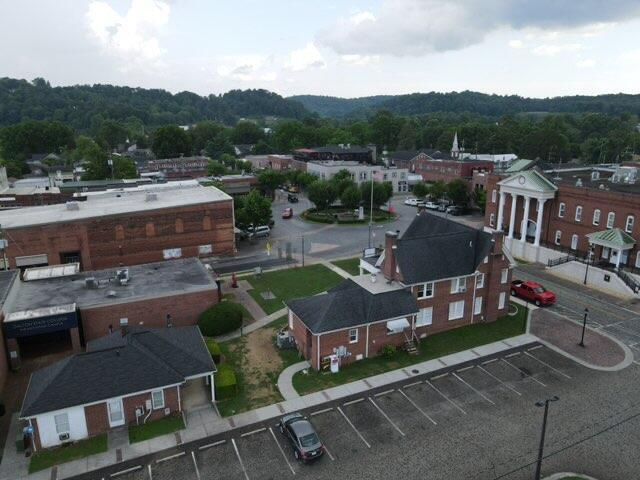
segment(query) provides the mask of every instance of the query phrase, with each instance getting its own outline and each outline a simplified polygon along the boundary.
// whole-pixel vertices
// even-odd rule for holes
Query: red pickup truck
[[[552,292],[547,290],[536,282],[531,281],[513,280],[511,286],[511,295],[519,297],[534,303],[537,306],[553,305],[556,301],[556,295]]]

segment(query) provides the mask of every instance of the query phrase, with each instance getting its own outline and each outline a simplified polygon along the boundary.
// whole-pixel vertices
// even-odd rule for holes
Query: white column
[[[503,229],[503,224],[504,208],[505,198],[506,194],[504,192],[500,192],[499,197],[499,201],[498,214],[496,228],[497,231],[502,231]]]
[[[534,245],[536,247],[540,245],[540,241],[541,233],[543,218],[543,210],[546,199],[537,199],[538,205],[535,236]]]
[[[616,265],[616,270],[620,269],[619,268],[621,259],[622,251],[620,248],[619,250],[617,250]]]
[[[215,395],[215,382],[213,373],[210,377],[210,381],[211,383],[210,388],[211,386],[212,403],[215,403],[216,400]]]
[[[513,239],[514,233],[515,216],[516,212],[516,207],[518,196],[518,195],[513,193],[511,194],[512,200],[510,216],[510,220],[508,238]]]
[[[529,212],[531,197],[525,195],[525,199],[524,212],[523,219],[521,225],[521,236],[520,241],[524,243],[526,240],[526,235],[528,224]]]

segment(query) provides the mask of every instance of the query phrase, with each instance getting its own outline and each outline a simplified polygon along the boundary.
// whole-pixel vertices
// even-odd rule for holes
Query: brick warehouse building
[[[361,259],[361,266],[369,272],[345,281],[325,294],[289,301],[289,325],[301,354],[317,369],[333,354],[344,364],[377,355],[382,347],[389,344],[399,347],[414,348],[417,340],[427,337],[426,345],[428,349],[428,335],[481,321],[492,321],[507,313],[511,274],[510,261],[502,249],[502,235],[487,233],[422,211],[415,219],[400,239],[397,232],[387,232],[385,248],[380,256]]]
[[[73,350],[79,352],[83,343],[102,337],[113,331],[135,327],[191,326],[196,324],[201,313],[219,301],[217,283],[199,259],[188,258],[117,269],[112,269],[79,273],[77,264],[26,269],[22,278],[14,276],[2,306],[2,328],[8,357],[12,368],[18,368],[23,356],[34,356],[53,351]]]
[[[546,262],[550,258],[573,253],[584,258],[593,247],[592,262],[603,266],[633,270],[640,267],[637,240],[640,236],[640,184],[636,184],[637,168],[633,166],[600,165],[578,167],[574,166],[558,167],[547,171],[529,170],[509,176],[491,175],[487,183],[487,202],[485,214],[485,227],[492,230],[502,230],[506,232],[505,242],[513,254],[531,261]]]
[[[198,186],[154,191],[134,191],[112,192],[88,196],[87,201],[19,209],[2,212],[2,233],[8,244],[5,253],[10,268],[18,268],[79,262],[82,269],[97,269],[154,262],[165,259],[230,254],[234,252],[234,224],[233,201],[229,195],[213,187]]]
[[[475,172],[481,172],[483,173],[492,172],[494,168],[494,163],[489,161],[450,159],[441,159],[433,158],[425,153],[419,153],[412,161],[414,172],[421,175],[424,181],[429,182],[441,181],[448,183],[457,179],[461,179],[471,183]]]

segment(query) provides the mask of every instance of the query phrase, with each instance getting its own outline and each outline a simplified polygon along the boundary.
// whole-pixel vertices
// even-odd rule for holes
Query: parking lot
[[[471,420],[491,423],[508,411],[513,413],[526,404],[528,410],[534,402],[553,394],[565,384],[572,382],[576,373],[584,375],[584,368],[546,347],[535,345],[491,359],[465,365],[457,369],[416,378],[394,388],[374,390],[342,401],[329,403],[305,412],[326,446],[326,454],[312,465],[303,465],[294,459],[292,449],[278,429],[275,418],[270,424],[260,424],[251,429],[208,444],[203,444],[164,458],[158,458],[132,471],[112,474],[111,478],[126,480],[213,479],[274,479],[301,476],[313,478],[326,478],[340,471],[340,465],[363,464],[363,459],[383,457],[400,448],[428,442],[458,430]]]

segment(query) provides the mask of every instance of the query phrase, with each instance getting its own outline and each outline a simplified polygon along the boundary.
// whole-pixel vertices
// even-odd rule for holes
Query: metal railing
[[[619,269],[616,273],[621,280],[636,294],[640,293],[640,282],[639,282],[627,272],[621,269]]]
[[[552,267],[556,266],[573,261],[579,261],[581,260],[574,255],[568,255],[566,256],[555,259],[549,259],[547,263],[547,267]]]

